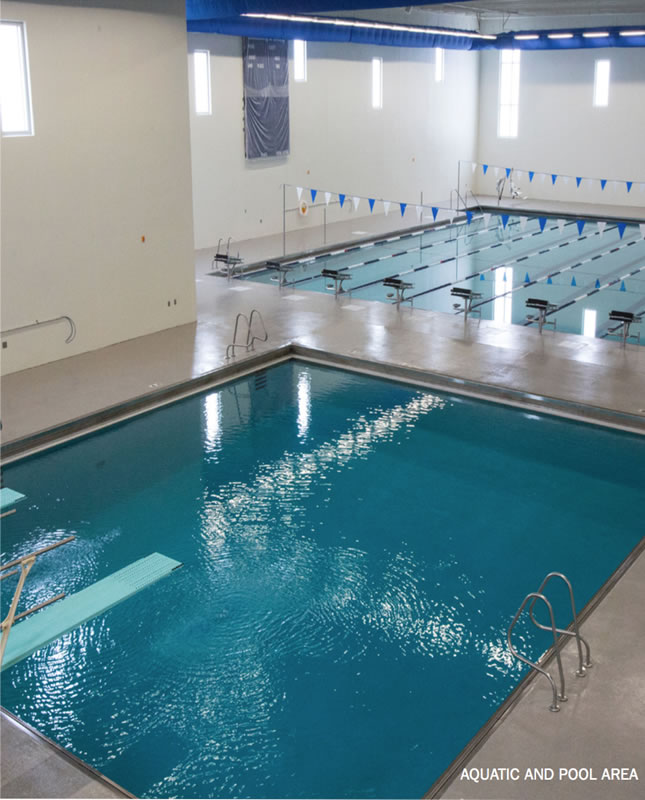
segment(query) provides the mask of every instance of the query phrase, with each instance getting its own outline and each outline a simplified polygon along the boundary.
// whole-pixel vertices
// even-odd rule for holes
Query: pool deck
[[[459,319],[455,316],[364,301],[249,283],[242,284],[209,275],[213,250],[196,253],[198,321],[3,377],[2,403],[3,438],[6,443],[224,368],[236,313],[259,308],[269,335],[268,342],[255,344],[258,354],[291,344],[339,356],[350,362],[374,362],[387,369],[397,367],[495,387],[504,392],[526,393],[615,412],[619,421],[628,415],[635,429],[645,430],[645,347],[546,331],[541,337],[536,329]],[[596,665],[585,680],[569,679],[570,699],[559,714],[548,713],[548,689],[541,680],[534,680],[471,760],[469,766],[514,767],[558,767],[590,767],[599,778],[604,767],[635,767],[640,781],[507,781],[471,783],[461,780],[442,786],[442,796],[449,798],[641,798],[645,779],[645,674],[645,557],[642,553],[584,623]],[[101,785],[90,789],[86,772],[73,784],[65,757],[33,738],[23,748],[20,729],[2,718],[2,797],[123,796]],[[280,254],[281,236],[234,245],[247,262]],[[629,216],[645,219],[645,209],[629,208]],[[557,205],[554,213],[584,213]],[[337,230],[337,240],[352,236],[351,230]],[[568,675],[572,653],[565,651]],[[608,469],[619,470],[621,465],[608,464]]]

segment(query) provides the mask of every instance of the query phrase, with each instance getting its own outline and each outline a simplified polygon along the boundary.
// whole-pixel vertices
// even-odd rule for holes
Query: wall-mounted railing
[[[70,331],[64,343],[69,343],[76,337],[76,326],[72,318],[66,315],[42,321],[36,320],[35,322],[1,331],[0,336],[3,339],[8,336],[45,326],[66,322],[69,323]]]

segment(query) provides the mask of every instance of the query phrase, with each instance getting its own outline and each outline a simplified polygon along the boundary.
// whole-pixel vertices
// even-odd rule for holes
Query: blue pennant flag
[[[473,216],[473,212],[471,211],[466,211],[467,224],[471,224],[471,223]]]
[[[627,194],[628,193],[632,190],[631,189],[633,184],[633,181],[626,181]]]
[[[555,185],[558,175],[556,174],[552,174],[551,176],[552,180],[552,184]]]
[[[617,225],[620,237],[622,240],[626,227],[626,223],[622,222],[617,223]]]
[[[625,282],[623,281],[625,280],[621,281],[621,285],[619,291],[624,292],[626,291]]]
[[[578,229],[579,235],[581,235],[583,231],[585,225],[585,221],[583,220],[577,220],[576,224]]]
[[[438,212],[438,208],[436,207],[432,207],[431,210],[432,210],[433,220],[436,221],[437,216]]]
[[[480,281],[484,281],[485,279],[485,277],[483,273],[480,276]]]
[[[505,168],[507,178],[510,177],[511,172],[511,168]]]
[[[344,194],[338,194],[340,205],[342,208],[345,201],[346,195]]]
[[[317,193],[317,190],[313,189],[310,190],[311,196],[311,201],[313,205],[315,202],[316,197]]]
[[[545,228],[547,220],[547,218],[545,217],[539,217],[538,220],[539,221],[540,231],[543,232]]]
[[[524,280],[525,283],[530,283],[530,277],[528,272],[526,272]]]
[[[404,216],[407,204],[405,203],[400,203],[401,216],[403,217]]]
[[[503,214],[502,213],[501,218],[503,224],[503,228],[506,228],[507,225],[509,220],[509,215],[507,214]]]
[[[576,177],[576,187],[579,188],[581,183],[582,179],[581,177]]]
[[[571,282],[571,286],[577,286],[575,276],[572,276]]]
[[[534,178],[535,172],[533,171],[529,171],[529,182],[532,182],[533,178]]]
[[[604,190],[607,183],[607,179],[601,179],[600,182],[601,186],[601,190]]]
[[[368,201],[370,209],[370,213],[372,213],[374,208],[375,200],[370,198]]]
[[[550,275],[547,279],[547,284],[551,284],[553,283],[552,280],[551,276]]]
[[[599,289],[601,285],[600,282],[601,281],[597,278],[595,282],[595,288]]]
[[[488,164],[482,164],[483,172],[484,176],[487,172],[488,168]]]

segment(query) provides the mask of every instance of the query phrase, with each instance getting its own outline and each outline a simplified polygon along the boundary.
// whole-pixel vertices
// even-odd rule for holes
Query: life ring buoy
[[[298,210],[300,216],[305,217],[309,214],[308,213],[309,208],[307,203],[304,199],[300,201]]]

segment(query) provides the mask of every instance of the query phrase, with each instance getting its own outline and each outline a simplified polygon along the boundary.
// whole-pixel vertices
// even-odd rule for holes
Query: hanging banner
[[[540,217],[538,218],[540,229],[540,231],[543,232],[545,228],[547,222],[547,218],[545,217]]]
[[[419,205],[416,205],[415,207],[417,215],[418,220],[422,220],[421,219],[423,211],[423,207]]]
[[[486,227],[487,228],[488,228],[490,221],[491,217],[491,213],[487,212],[483,214],[484,223]]]
[[[551,177],[552,181],[552,185],[555,185],[556,181],[558,177],[558,175],[556,174],[552,174]]]
[[[563,219],[558,219],[557,222],[560,234],[562,234],[564,230],[565,224],[565,220]]]
[[[576,188],[579,188],[581,183],[582,179],[581,177],[576,177]]]
[[[502,214],[501,217],[502,222],[504,230],[506,228],[509,220],[509,214]]]
[[[467,224],[470,225],[472,221],[473,216],[473,212],[467,210],[466,213]]]
[[[482,164],[483,173],[484,175],[486,174],[488,169],[488,165],[486,164]]]
[[[431,209],[433,217],[433,220],[436,221],[437,216],[438,212],[438,208],[436,207],[432,207]]]
[[[603,192],[607,183],[607,179],[601,179],[600,181],[601,189]]]
[[[627,193],[630,193],[633,183],[633,181],[626,181],[626,187]]]
[[[626,228],[626,223],[622,222],[618,222],[620,223],[617,223],[617,226],[619,233],[620,238],[622,239]]]
[[[289,90],[288,67],[288,44],[287,40],[243,38],[243,95],[245,156],[248,160],[289,155],[290,150],[289,131]]]

